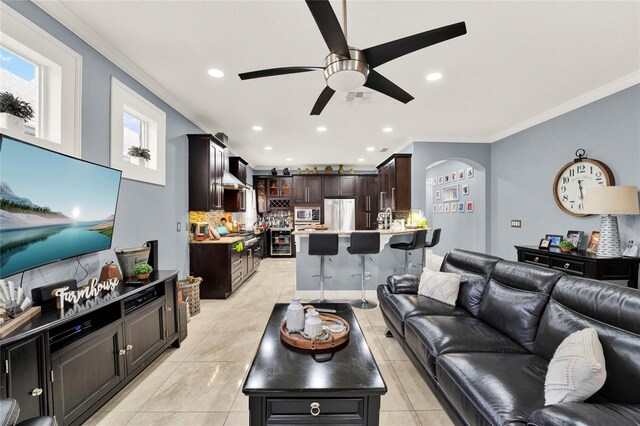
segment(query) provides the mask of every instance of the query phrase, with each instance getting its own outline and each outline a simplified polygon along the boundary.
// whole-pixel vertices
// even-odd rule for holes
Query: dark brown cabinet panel
[[[322,205],[322,177],[318,176],[302,176],[298,175],[293,177],[293,201],[294,205]]]
[[[230,212],[242,212],[246,211],[246,192],[241,189],[228,189],[224,189],[224,203],[223,203],[225,211]],[[247,175],[246,166],[247,168],[247,163],[240,157],[229,157],[229,172],[237,178],[241,183],[246,183]]]
[[[2,348],[0,356],[5,373],[3,374],[2,389],[0,396],[13,398],[17,400],[20,408],[20,419],[26,419],[48,414],[48,375],[46,369],[45,337],[42,333],[25,339]]]
[[[267,184],[267,180],[262,178],[254,178],[254,186],[256,194],[256,207],[258,213],[263,213],[267,212],[267,194],[266,190]]]
[[[327,176],[323,178],[323,192],[325,198],[342,197],[356,197],[356,182],[357,176]]]
[[[356,229],[361,230],[366,230],[377,229],[377,224],[376,220],[379,209],[378,208],[378,175],[357,176],[356,219]]]
[[[224,205],[222,179],[224,171],[224,155],[225,145],[212,135],[206,134],[188,134],[189,142],[189,210],[200,211],[220,210],[224,209]]]
[[[272,177],[267,179],[266,191],[267,195],[266,200],[267,205],[266,210],[270,211],[277,210],[291,210],[292,206],[292,197],[293,193],[292,182],[292,177],[288,176],[283,176],[281,177]]]
[[[78,341],[53,354],[51,358],[51,365],[53,373],[53,397],[54,413],[59,425],[67,425],[74,421],[101,398],[105,396],[125,378],[125,365],[123,329],[120,322],[105,327],[86,338]]]
[[[379,193],[378,200],[380,211],[390,207],[393,211],[407,211],[411,209],[411,154],[395,154],[378,166],[379,173],[378,175]]]
[[[177,299],[176,288],[177,283],[175,279],[173,280],[167,280],[165,283],[165,298],[166,320],[166,328],[167,342],[171,343],[177,339],[178,327]]]
[[[247,162],[240,157],[229,157],[229,172],[237,178],[243,183],[247,183]]]
[[[164,346],[166,341],[165,328],[165,300],[161,298],[138,310],[126,316],[124,321],[127,374],[130,374],[145,364],[146,361],[157,351]]]

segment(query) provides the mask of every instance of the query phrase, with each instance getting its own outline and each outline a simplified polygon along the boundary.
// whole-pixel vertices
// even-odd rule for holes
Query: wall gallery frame
[[[458,203],[456,202],[452,202],[451,204],[450,211],[453,212],[457,212]]]
[[[456,181],[458,179],[457,172],[451,172],[450,175],[450,180],[452,181]]]
[[[462,195],[469,195],[469,185],[467,184],[463,184],[461,188]]]
[[[465,210],[465,203],[463,202],[459,202],[458,205],[458,212],[463,213]]]
[[[441,198],[441,191],[439,190],[438,189],[435,193],[435,198],[436,200],[440,200]]]
[[[459,198],[458,189],[459,191],[459,185],[457,184],[452,184],[454,185],[444,186],[442,189],[442,200],[445,201],[457,201]]]
[[[466,169],[466,176],[467,178],[471,178],[474,177],[474,169],[471,167],[470,167]]]
[[[470,201],[466,203],[466,211],[469,212],[473,212],[474,208],[474,204],[473,201]]]
[[[438,211],[438,206],[437,204],[433,204],[432,209],[433,213],[437,213]]]
[[[458,180],[463,180],[465,177],[465,171],[461,169],[457,172]]]
[[[438,213],[442,213],[444,212],[444,208],[443,204],[438,204]]]
[[[449,213],[450,211],[450,205],[449,203],[445,203],[444,206],[444,213]]]
[[[437,181],[438,185],[442,185],[444,182],[444,178],[441,174],[439,177],[438,175]]]

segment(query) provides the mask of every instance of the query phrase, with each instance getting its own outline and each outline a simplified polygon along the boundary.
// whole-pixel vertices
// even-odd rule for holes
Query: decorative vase
[[[291,302],[287,308],[286,325],[287,329],[292,332],[297,331],[302,331],[305,326],[305,319],[304,308],[300,301],[300,297],[294,296],[296,297],[292,297]]]
[[[304,332],[307,336],[312,337],[316,336],[318,334],[322,331],[322,320],[321,320],[318,312],[314,309],[309,309],[307,313],[304,328]]]
[[[319,173],[318,168],[316,165],[313,169],[313,174],[316,175]]]
[[[338,172],[338,174],[344,174],[345,172],[343,165],[339,165]]]
[[[288,176],[290,175],[290,172],[288,168],[284,168],[283,173],[283,175]]]
[[[272,168],[271,170],[271,174],[274,176],[278,175],[277,174],[277,170],[276,168]]]
[[[305,168],[304,174],[305,173],[307,175],[311,174],[310,173],[310,172],[309,168]]]
[[[24,120],[21,118],[8,113],[2,112],[4,113],[0,113],[0,127],[17,132],[21,134],[24,133]]]
[[[302,174],[302,172],[301,168],[297,168],[296,170],[296,174]]]
[[[111,279],[116,277],[120,281],[122,281],[122,276],[119,270],[117,265],[115,265],[113,261],[108,262],[102,267],[99,279],[99,282],[103,282]]]
[[[150,274],[151,273],[148,273],[144,274],[136,274],[137,279],[140,280],[147,280],[149,278]]]
[[[354,169],[350,169],[349,174],[354,175],[352,174],[356,174],[355,173]]]
[[[330,166],[326,166],[324,170],[325,174],[332,174],[333,172],[333,168]]]

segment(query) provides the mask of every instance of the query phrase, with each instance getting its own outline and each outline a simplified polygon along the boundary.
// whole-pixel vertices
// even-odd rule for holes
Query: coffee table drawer
[[[529,252],[524,252],[523,255],[524,259],[523,259],[525,263],[539,264],[537,265],[548,267],[549,265],[549,257],[535,253]]]
[[[561,258],[552,258],[551,260],[552,264],[552,268],[573,274],[582,275],[584,274],[584,263],[579,261],[570,260],[566,260]]]
[[[288,424],[310,424],[353,425],[362,424],[364,415],[364,403],[362,398],[307,398],[303,399],[291,398],[268,398],[266,407],[267,413],[267,424],[271,425]]]

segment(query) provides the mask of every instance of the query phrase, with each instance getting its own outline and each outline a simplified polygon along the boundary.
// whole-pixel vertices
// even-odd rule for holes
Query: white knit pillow
[[[595,329],[587,328],[569,335],[558,347],[549,364],[545,382],[545,405],[569,402],[583,402],[597,392],[605,384],[606,377],[605,360],[602,347]]]
[[[418,294],[437,300],[450,305],[455,306],[458,295],[461,279],[461,275],[453,273],[437,272],[424,268],[421,276],[418,290]]]

